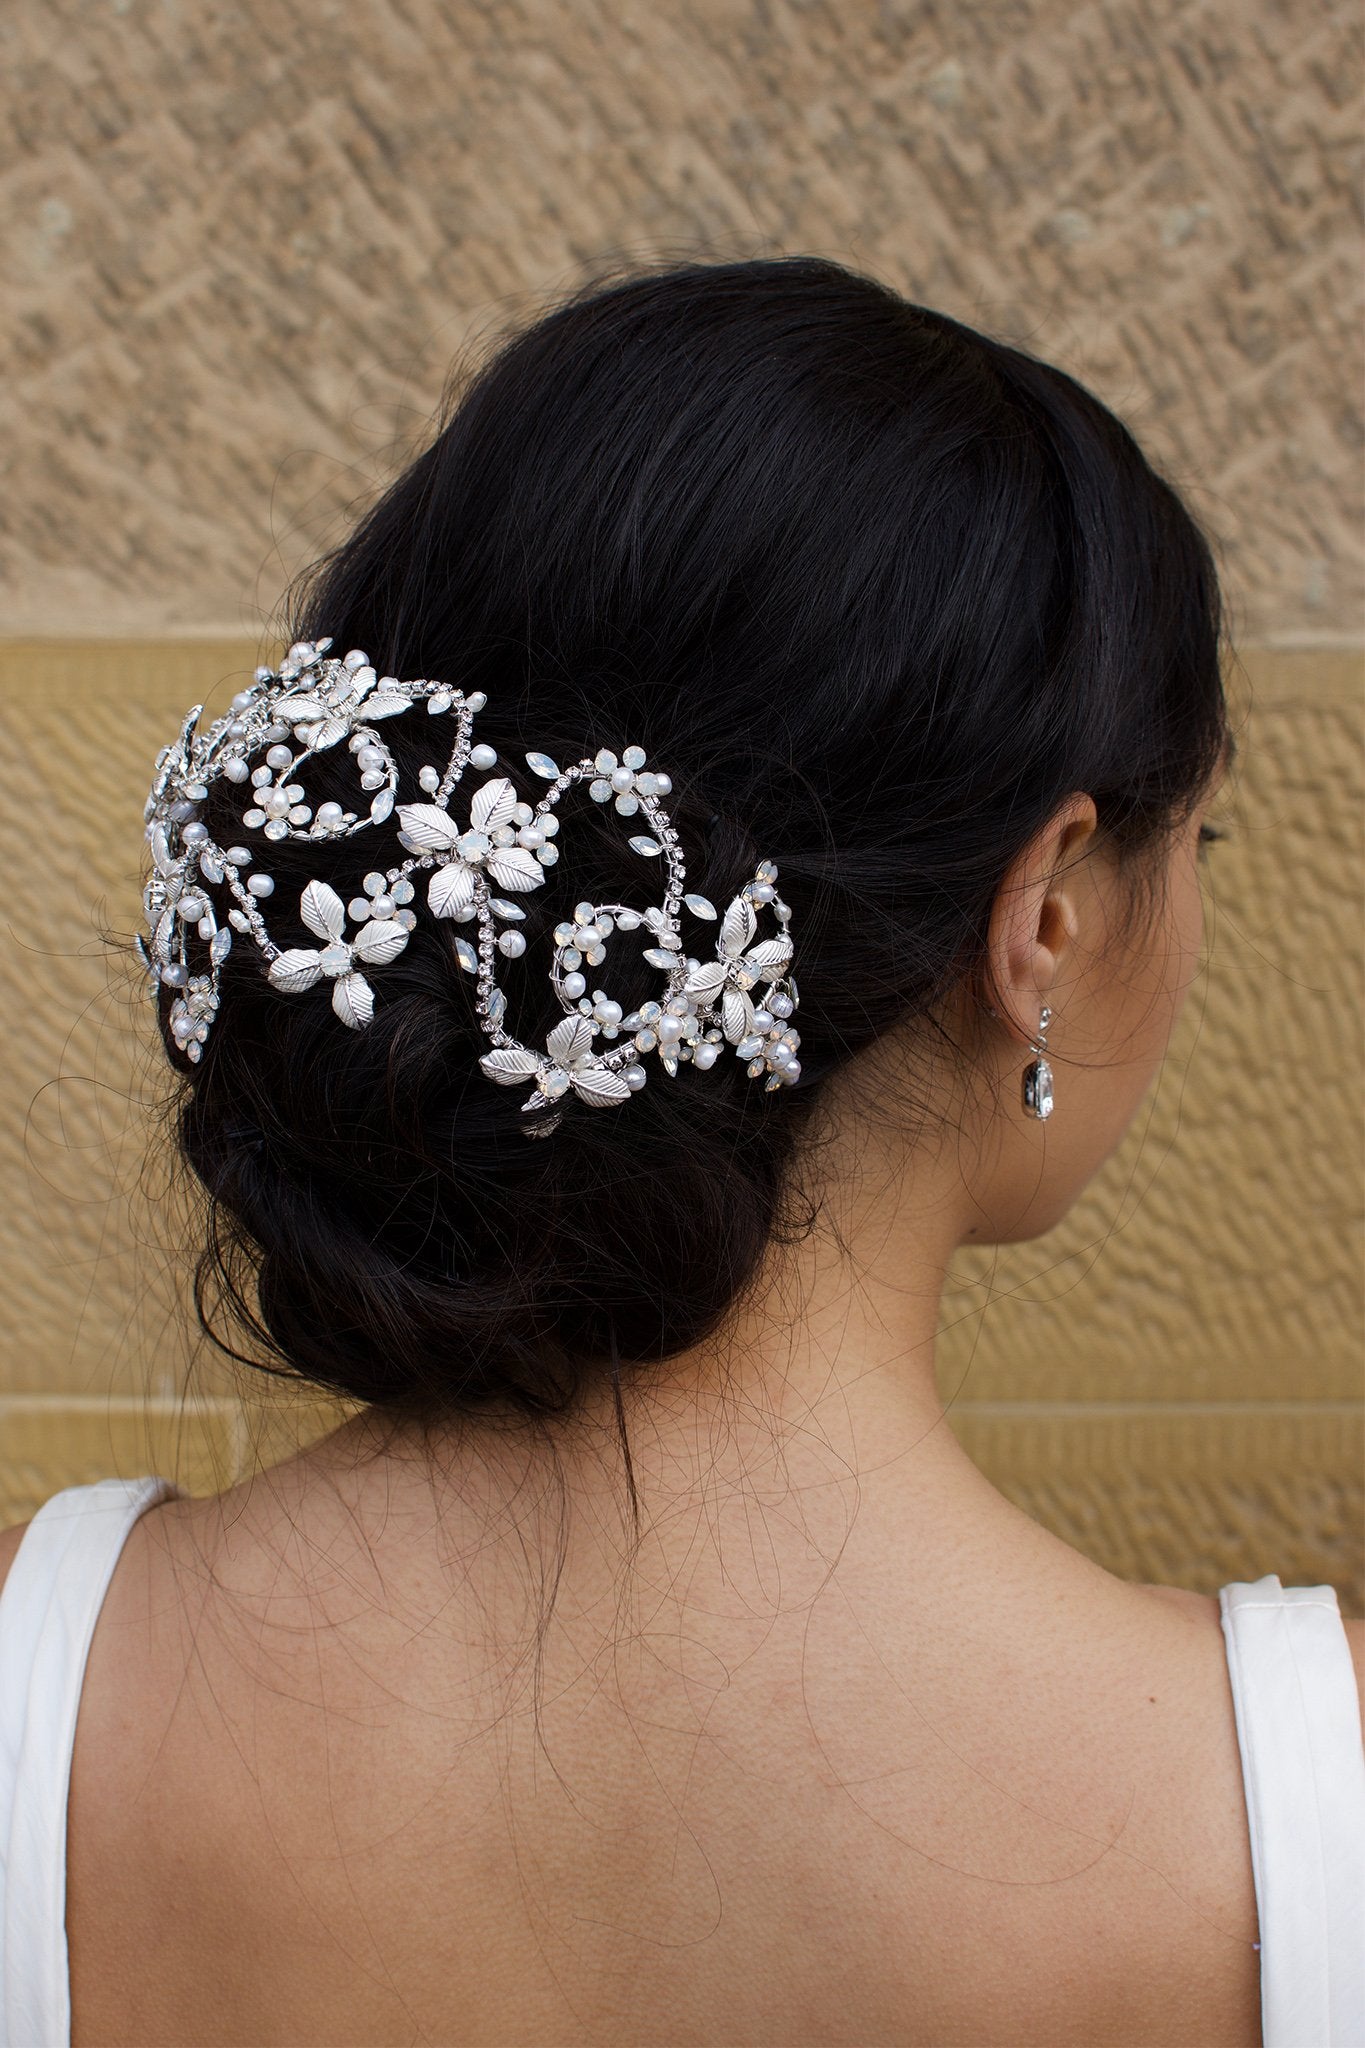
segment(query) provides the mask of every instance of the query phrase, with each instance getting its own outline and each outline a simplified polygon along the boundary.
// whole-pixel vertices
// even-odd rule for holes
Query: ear
[[[1054,989],[1081,928],[1080,907],[1082,888],[1076,871],[1095,837],[1098,814],[1092,796],[1079,792],[1065,800],[1012,863],[997,894],[989,922],[987,976],[993,995],[991,1007],[1014,1036],[1029,1044],[1036,1038],[1040,1009]]]

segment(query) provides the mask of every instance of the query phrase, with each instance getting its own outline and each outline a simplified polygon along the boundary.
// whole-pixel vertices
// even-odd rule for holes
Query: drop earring
[[[1052,1010],[1045,1004],[1041,1011],[1037,1039],[1030,1045],[1036,1057],[1024,1071],[1022,1085],[1022,1101],[1025,1112],[1038,1119],[1045,1119],[1051,1114],[1054,1106],[1052,1070],[1046,1056],[1046,1034],[1052,1019]]]

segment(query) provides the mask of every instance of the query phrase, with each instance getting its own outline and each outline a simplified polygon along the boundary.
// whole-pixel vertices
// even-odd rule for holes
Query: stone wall
[[[1359,61],[1356,10],[1273,4],[892,4],[892,0],[694,0],[666,8],[583,0],[244,1],[234,6],[22,0],[0,27],[8,99],[0,233],[7,488],[0,506],[0,743],[10,776],[0,818],[9,941],[1,984],[0,1177],[10,1344],[0,1371],[0,1524],[72,1477],[178,1467],[196,1485],[216,1484],[323,1418],[240,1395],[221,1370],[191,1361],[172,1191],[147,1162],[147,1090],[128,994],[109,986],[99,924],[131,930],[146,766],[181,708],[223,698],[258,656],[289,576],[331,541],[428,430],[447,380],[581,279],[631,261],[809,252],[833,256],[1061,364],[1123,415],[1214,536],[1231,606],[1242,724],[1232,832],[1210,881],[1209,957],[1151,1102],[1073,1214],[1043,1243],[962,1256],[946,1303],[942,1370],[954,1420],[987,1470],[1036,1513],[1116,1569],[1203,1585],[1271,1569],[1360,1591],[1360,1235],[1361,759]]]

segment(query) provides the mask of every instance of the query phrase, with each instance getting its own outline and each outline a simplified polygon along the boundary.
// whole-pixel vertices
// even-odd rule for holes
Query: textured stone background
[[[159,1072],[141,1067],[133,1003],[110,991],[97,921],[130,930],[147,764],[188,702],[220,703],[254,660],[287,578],[330,541],[426,431],[448,373],[608,262],[819,251],[1056,360],[1114,405],[1190,500],[1218,543],[1241,662],[1233,688],[1245,716],[1230,839],[1210,865],[1209,958],[1157,1087],[1122,1146],[1061,1228],[1040,1244],[962,1256],[945,1308],[942,1372],[956,1427],[1006,1490],[1114,1569],[1212,1587],[1232,1576],[1328,1577],[1361,1611],[1361,1150],[1360,66],[1355,8],[1180,4],[894,6],[862,0],[635,6],[532,0],[216,6],[21,0],[0,22],[7,119],[0,130],[4,494],[0,499],[0,756],[10,770],[0,815],[8,942],[0,975],[0,1195],[10,1344],[0,1368],[0,1523],[73,1478],[160,1468],[211,1486],[324,1421],[315,1410],[241,1400],[220,1370],[190,1363],[173,1194],[146,1149]]]

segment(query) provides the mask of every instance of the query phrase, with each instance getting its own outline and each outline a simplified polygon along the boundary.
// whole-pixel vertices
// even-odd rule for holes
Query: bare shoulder
[[[14,1558],[17,1554],[29,1524],[24,1524],[0,1530],[0,1592],[3,1592],[4,1585]]]

